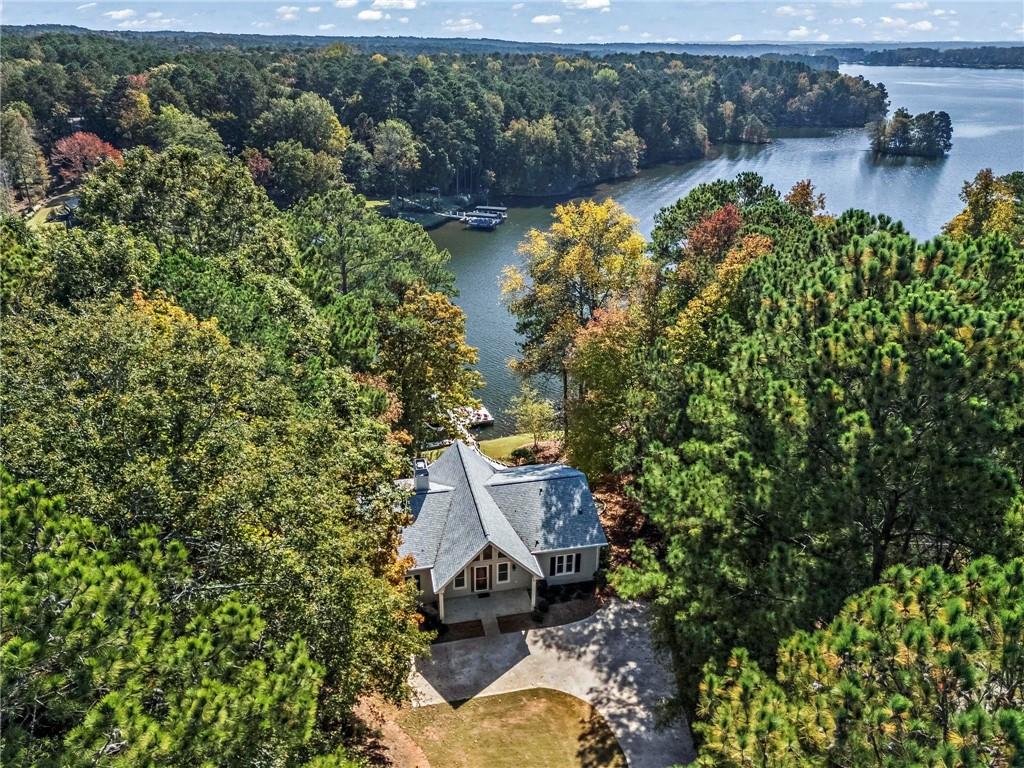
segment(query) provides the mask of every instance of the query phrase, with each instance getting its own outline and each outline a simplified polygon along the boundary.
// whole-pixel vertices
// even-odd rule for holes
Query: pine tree
[[[852,597],[832,622],[818,631],[797,633],[779,644],[775,676],[767,675],[744,649],[736,649],[721,671],[709,669],[701,683],[698,732],[703,741],[697,764],[711,768],[762,768],[788,766],[1020,765],[1024,752],[1024,558],[1000,564],[992,557],[973,562],[960,574],[947,574],[938,566],[915,570],[900,566],[889,571],[879,585]]]
[[[154,526],[141,526],[125,538],[115,538],[108,529],[70,512],[61,498],[49,496],[38,482],[17,482],[5,473],[1,474],[0,521],[4,559],[1,567],[4,642],[0,652],[4,706],[2,756],[4,765],[130,766],[139,765],[190,766],[209,763],[214,755],[218,765],[274,764],[295,761],[310,738],[322,676],[298,634],[279,646],[269,639],[260,611],[231,594],[215,598],[192,579],[184,547],[176,541],[166,541]]]

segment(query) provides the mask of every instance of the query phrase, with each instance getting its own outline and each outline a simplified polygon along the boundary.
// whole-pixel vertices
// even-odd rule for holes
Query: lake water
[[[657,212],[703,182],[732,177],[743,171],[755,171],[783,192],[800,179],[811,178],[832,212],[857,208],[898,217],[915,237],[930,238],[963,207],[957,196],[964,181],[989,166],[998,174],[1024,169],[1024,70],[982,70],[846,66],[842,71],[887,85],[892,110],[903,105],[913,113],[943,109],[950,114],[954,129],[952,150],[946,158],[935,160],[908,158],[876,160],[869,151],[867,130],[844,130],[794,138],[780,138],[766,146],[725,146],[715,157],[684,165],[655,167],[625,181],[600,185],[589,192],[595,199],[615,198],[638,222],[643,235],[649,236]],[[513,427],[502,414],[520,385],[506,364],[517,352],[513,320],[501,303],[499,283],[503,265],[520,262],[516,247],[531,227],[547,228],[555,201],[545,200],[511,207],[508,221],[493,232],[468,231],[455,222],[431,232],[436,244],[450,251],[459,294],[457,301],[467,315],[467,341],[480,350],[479,368],[487,383],[480,396],[498,420],[483,436],[506,434]]]

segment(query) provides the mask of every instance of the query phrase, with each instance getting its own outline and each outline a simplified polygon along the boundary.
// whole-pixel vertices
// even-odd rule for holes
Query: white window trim
[[[501,561],[496,564],[496,583],[508,583],[511,578],[511,564],[507,561]],[[502,578],[501,573],[502,566],[506,567],[505,578]]]
[[[453,590],[461,591],[467,589],[467,580],[465,576],[465,568],[453,577]],[[459,586],[457,582],[460,576],[463,580],[462,586]]]
[[[566,554],[553,555],[555,563],[554,572],[554,576],[572,575],[576,573],[575,566],[575,553],[570,553]]]

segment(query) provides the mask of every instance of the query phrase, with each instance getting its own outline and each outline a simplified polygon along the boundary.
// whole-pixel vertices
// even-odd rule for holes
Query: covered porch
[[[484,622],[485,626],[499,617],[528,613],[536,606],[535,581],[532,589],[512,589],[472,594],[465,596],[445,598],[443,593],[438,595],[439,617],[442,623],[451,624],[477,620]]]

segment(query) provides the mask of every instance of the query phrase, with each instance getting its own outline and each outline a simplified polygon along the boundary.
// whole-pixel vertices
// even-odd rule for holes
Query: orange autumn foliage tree
[[[752,234],[744,237],[738,245],[729,251],[722,263],[717,266],[714,279],[701,290],[700,294],[691,300],[680,314],[674,325],[668,328],[667,334],[674,359],[680,362],[687,362],[706,358],[714,352],[715,346],[709,331],[710,322],[725,310],[736,293],[746,269],[752,262],[771,251],[772,243],[771,238],[758,234]]]
[[[57,167],[60,177],[66,182],[77,181],[88,172],[104,161],[111,160],[119,164],[123,159],[119,150],[93,133],[79,131],[57,141],[50,158],[53,165]]]

